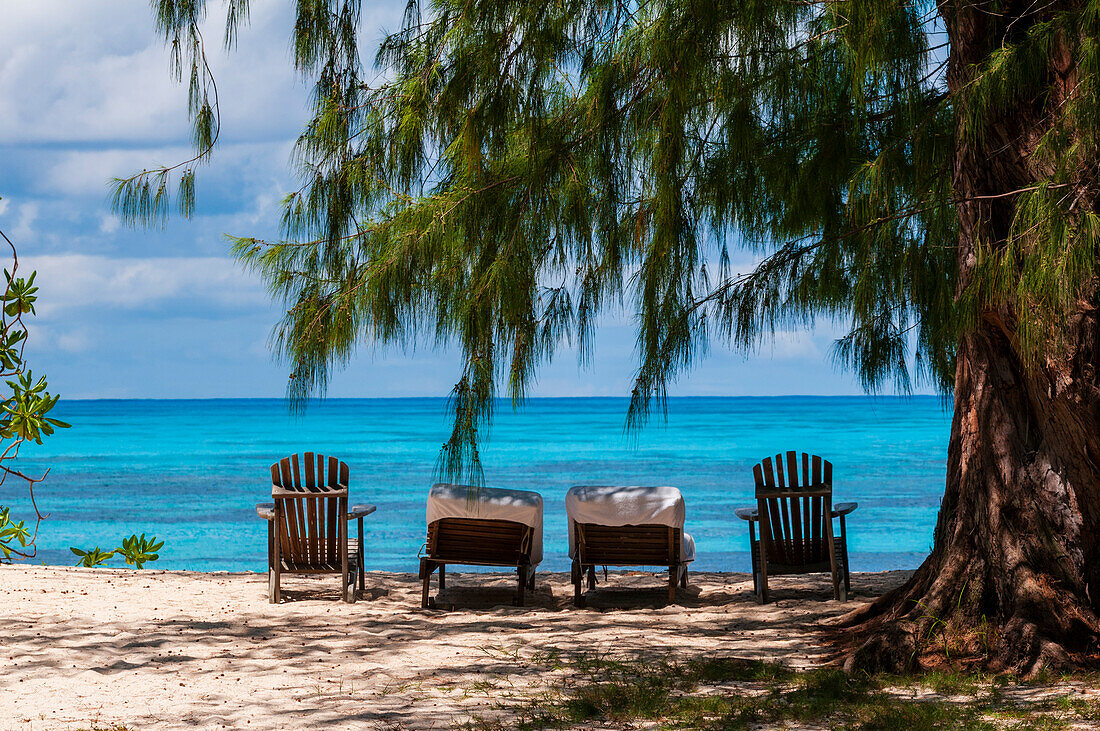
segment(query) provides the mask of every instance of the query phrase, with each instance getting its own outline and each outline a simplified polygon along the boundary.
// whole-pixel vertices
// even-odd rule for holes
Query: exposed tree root
[[[1019,601],[1019,596],[1011,597],[1017,610],[1000,618],[978,611],[983,604],[988,605],[988,595],[981,601],[967,589],[970,582],[951,571],[953,578],[933,575],[933,555],[903,586],[840,618],[827,632],[826,639],[838,650],[835,659],[847,671],[910,673],[939,667],[974,668],[1031,677],[1045,670],[1100,669],[1100,618],[1070,593],[1044,592],[1045,603]],[[957,587],[953,592],[944,590],[949,584]]]

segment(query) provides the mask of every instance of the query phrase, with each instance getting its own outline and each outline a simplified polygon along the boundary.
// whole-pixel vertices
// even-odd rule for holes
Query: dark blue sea
[[[340,457],[350,465],[352,501],[375,503],[379,511],[366,519],[366,568],[414,572],[425,531],[425,501],[440,447],[451,430],[444,399],[328,400],[312,404],[302,417],[290,414],[284,400],[184,401],[139,400],[69,401],[58,406],[59,416],[74,423],[41,446],[25,445],[18,465],[31,473],[49,468],[49,478],[35,490],[39,508],[50,516],[40,526],[36,563],[72,564],[70,546],[114,548],[122,535],[144,532],[165,540],[161,559],[152,568],[203,570],[265,570],[266,530],[253,505],[270,498],[270,463],[293,452],[315,451]],[[767,398],[670,398],[667,416],[633,433],[623,431],[628,400],[587,398],[533,399],[516,412],[507,401],[499,404],[482,454],[486,485],[537,490],[545,498],[545,570],[567,570],[564,494],[573,483],[677,485],[686,497],[688,531],[696,537],[698,570],[748,571],[747,530],[732,510],[753,503],[752,465],[765,456],[792,449],[820,454],[834,463],[834,500],[860,503],[849,523],[852,568],[861,571],[917,567],[928,551],[943,489],[950,415],[937,397],[789,397]],[[18,517],[31,516],[24,487],[10,478],[0,489],[0,501]]]

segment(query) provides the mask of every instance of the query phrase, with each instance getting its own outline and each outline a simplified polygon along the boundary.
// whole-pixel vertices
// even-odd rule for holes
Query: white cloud
[[[155,146],[123,149],[115,147],[92,149],[50,151],[39,156],[39,168],[31,181],[36,192],[51,196],[85,196],[102,201],[107,201],[111,178],[128,176],[143,170],[188,159],[192,151],[182,146]],[[279,186],[279,193],[273,196],[277,201],[281,200],[289,184],[288,164],[292,147],[291,141],[254,143],[227,143],[220,148],[210,164],[201,166],[196,173],[199,209],[197,213],[202,216],[202,192],[215,185],[235,191],[267,187],[274,183]]]
[[[118,230],[121,224],[120,219],[114,215],[109,214],[101,216],[99,229],[100,233],[109,235]]]
[[[66,352],[76,353],[85,351],[91,347],[93,343],[93,339],[87,330],[75,330],[59,334],[56,339],[58,348]]]
[[[793,360],[802,359],[818,361],[822,360],[822,354],[814,340],[814,331],[803,330],[805,331],[777,331],[769,344],[771,357],[777,359],[786,359]]]
[[[21,260],[21,271],[33,269],[39,273],[36,282],[40,288],[37,309],[40,316],[49,320],[73,311],[85,314],[104,309],[138,310],[167,305],[181,313],[193,309],[225,309],[235,313],[244,308],[267,308],[269,300],[260,282],[227,258],[211,257],[167,258],[114,258],[76,254],[28,257]]]
[[[11,214],[7,216],[8,202],[4,201],[4,208],[0,208],[0,215],[4,215],[4,219],[0,223],[4,227],[9,238],[16,240],[24,240],[34,235],[35,223],[39,213],[39,204],[35,201],[19,203],[15,203],[10,206]]]
[[[169,51],[154,30],[149,5],[123,0],[3,0],[4,23],[0,25],[0,144],[108,141],[126,143],[186,143],[189,137],[186,107],[187,86],[175,84],[169,72]],[[224,31],[224,4],[212,3],[203,29],[208,58],[217,82],[221,104],[224,137],[230,140],[290,139],[300,131],[307,112],[308,88],[295,73],[290,50],[293,10],[291,3],[251,3],[251,24],[240,32],[237,49],[227,53],[221,48]],[[367,2],[362,22],[366,61],[370,63],[380,26],[397,27],[404,2]]]
[[[35,324],[30,331],[28,342],[31,347],[41,351],[57,350],[65,353],[76,354],[87,352],[95,345],[95,339],[89,327],[55,327],[39,324]]]
[[[7,142],[114,139],[130,133],[149,138],[181,133],[186,128],[177,120],[185,108],[177,90],[167,83],[167,54],[156,43],[148,13],[136,13],[133,4],[126,13],[122,6],[44,0],[16,2],[5,2],[5,22],[0,35],[0,45],[6,49],[0,60],[0,139]]]
[[[111,178],[131,175],[142,170],[187,159],[191,153],[187,147],[180,146],[128,149],[115,148],[66,150],[43,155],[42,159],[46,162],[35,181],[37,189],[50,195],[79,196],[90,195],[106,200]]]

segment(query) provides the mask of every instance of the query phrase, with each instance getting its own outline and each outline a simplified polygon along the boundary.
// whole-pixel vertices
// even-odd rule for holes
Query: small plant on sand
[[[155,561],[159,559],[158,551],[163,547],[163,541],[158,542],[154,536],[147,540],[144,533],[139,536],[133,535],[123,540],[122,546],[115,552],[125,558],[126,563],[140,569],[145,563]]]
[[[15,552],[14,546],[25,547],[30,534],[24,521],[15,521],[10,518],[9,508],[0,506],[0,557],[7,559]]]
[[[79,558],[75,565],[81,567],[90,568],[101,565],[114,556],[115,552],[111,551],[104,552],[97,546],[93,548],[85,550],[73,547],[69,550]]]
[[[159,557],[158,551],[163,547],[163,541],[158,542],[155,536],[147,539],[144,533],[139,536],[134,534],[124,539],[121,546],[111,551],[104,552],[97,546],[91,549],[81,549],[74,547],[70,547],[70,551],[79,558],[75,566],[90,568],[102,565],[116,555],[123,557],[126,563],[138,569],[143,568],[144,564],[156,561]]]

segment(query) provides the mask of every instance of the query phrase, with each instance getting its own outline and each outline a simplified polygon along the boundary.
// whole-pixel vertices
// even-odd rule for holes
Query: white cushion
[[[543,499],[537,492],[439,483],[431,487],[427,503],[427,520],[429,524],[444,518],[488,519],[513,521],[533,527],[531,555],[531,567],[537,566],[543,559]]]
[[[682,533],[682,555],[685,563],[694,559],[695,552],[694,541],[689,535],[683,532],[686,510],[682,494],[679,489],[669,486],[573,486],[566,493],[565,503],[568,520],[569,554],[571,558],[575,553],[574,523],[587,523],[608,526],[645,525],[663,525],[680,529]]]
[[[685,532],[682,535],[682,542],[681,563],[689,563],[693,561],[695,557],[695,542],[692,536]]]

